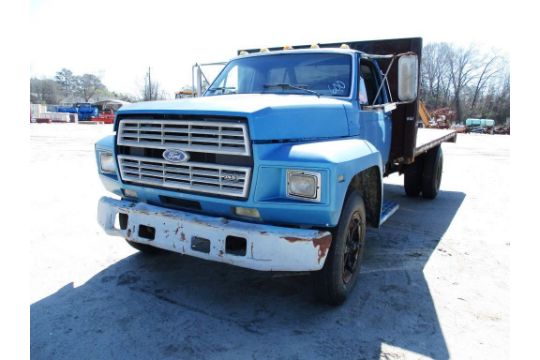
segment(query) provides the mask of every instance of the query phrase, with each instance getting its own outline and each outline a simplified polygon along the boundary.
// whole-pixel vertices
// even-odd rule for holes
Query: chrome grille
[[[196,152],[250,156],[249,138],[246,125],[242,123],[236,123],[219,121],[169,120],[127,119],[122,119],[119,124],[117,140],[117,145],[137,147],[162,149],[175,148],[191,152]]]
[[[181,163],[172,163],[159,159],[143,157],[123,155],[118,155],[118,159],[122,180],[140,184],[152,185],[171,189],[184,190],[208,193],[237,197],[246,197],[248,192],[251,169],[247,167],[242,167],[191,162]]]

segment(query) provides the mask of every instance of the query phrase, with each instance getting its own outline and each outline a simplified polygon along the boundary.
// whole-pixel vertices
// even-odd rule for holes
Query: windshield
[[[326,53],[299,53],[295,54],[280,54],[239,58],[229,62],[205,93],[206,96],[233,94],[264,93],[316,95],[348,97],[350,93],[352,57],[346,54]]]

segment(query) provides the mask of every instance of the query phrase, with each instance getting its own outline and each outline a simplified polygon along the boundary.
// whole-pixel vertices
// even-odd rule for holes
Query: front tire
[[[324,302],[333,305],[338,305],[344,302],[353,289],[357,279],[365,246],[366,222],[365,206],[362,197],[358,192],[354,191],[349,194],[346,200],[340,220],[337,227],[333,231],[333,240],[326,261],[322,270],[313,273],[315,291],[318,298]]]

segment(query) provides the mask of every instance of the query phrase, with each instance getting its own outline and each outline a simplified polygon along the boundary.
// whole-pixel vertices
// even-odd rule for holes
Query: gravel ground
[[[401,208],[380,230],[368,230],[368,245],[359,281],[350,299],[342,307],[328,307],[314,302],[307,274],[273,274],[247,270],[173,254],[151,257],[139,254],[120,239],[106,236],[96,223],[97,200],[105,193],[97,176],[92,143],[113,131],[111,125],[31,124],[31,144],[30,233],[32,258],[31,279],[31,357],[35,359],[192,359],[325,359],[389,359],[446,358],[503,359],[509,357],[509,264],[510,240],[506,217],[509,200],[507,169],[510,161],[510,136],[460,135],[456,144],[444,144],[445,169],[439,197],[433,201],[405,198],[400,177],[393,175],[386,179],[385,192],[387,197],[400,203]]]

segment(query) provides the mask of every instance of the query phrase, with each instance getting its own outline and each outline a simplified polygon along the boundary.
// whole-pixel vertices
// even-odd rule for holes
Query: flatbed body
[[[418,156],[437,146],[438,146],[444,142],[455,142],[457,137],[457,131],[448,129],[441,129],[419,128],[417,134],[416,142],[416,146],[414,152],[414,157]]]

